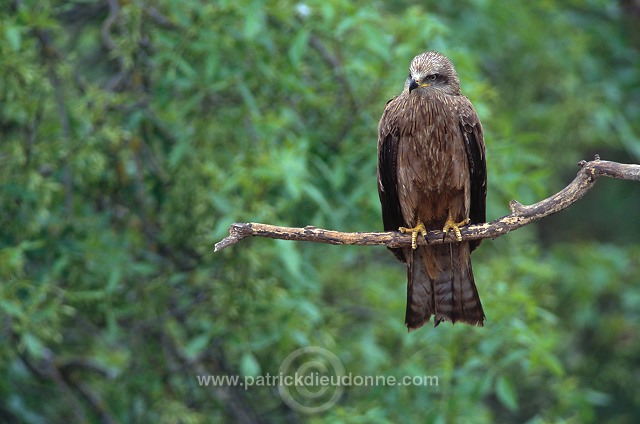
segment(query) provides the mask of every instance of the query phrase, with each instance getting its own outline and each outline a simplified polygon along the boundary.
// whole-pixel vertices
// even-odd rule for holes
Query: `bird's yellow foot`
[[[412,249],[416,250],[417,246],[417,235],[420,233],[423,237],[427,238],[427,231],[423,223],[419,219],[416,226],[412,228],[400,227],[399,230],[402,233],[411,233],[412,237]]]
[[[470,222],[469,217],[457,223],[456,224],[450,214],[444,226],[442,231],[445,233],[444,238],[450,229],[453,229],[457,240],[462,242],[462,235],[461,237],[460,227],[464,226]]]

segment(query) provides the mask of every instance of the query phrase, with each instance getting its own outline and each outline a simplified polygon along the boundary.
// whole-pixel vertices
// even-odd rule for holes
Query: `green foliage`
[[[574,175],[572,165],[596,152],[627,163],[640,160],[638,49],[638,19],[628,2],[514,2],[507,7],[497,0],[456,2],[274,1],[98,1],[14,0],[0,5],[0,323],[0,421],[17,422],[346,422],[590,422],[633,422],[639,403],[636,382],[640,327],[638,187],[616,181],[569,211],[491,242],[487,239],[473,256],[474,271],[488,318],[485,329],[445,325],[407,333],[403,323],[406,292],[404,270],[386,249],[329,246],[255,239],[213,255],[212,249],[235,220],[297,226],[312,225],[348,231],[381,229],[376,184],[376,129],[385,101],[400,91],[412,56],[436,48],[451,57],[485,127],[489,173],[488,219],[506,214],[509,199],[530,203],[555,192]],[[333,352],[353,376],[437,376],[438,385],[350,386],[330,410],[308,415],[286,405],[275,387],[202,386],[196,376],[259,376],[277,374],[287,355],[304,346],[320,346]]]

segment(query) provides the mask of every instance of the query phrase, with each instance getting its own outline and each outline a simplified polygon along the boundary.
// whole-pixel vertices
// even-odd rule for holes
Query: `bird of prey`
[[[461,94],[458,76],[450,60],[440,53],[429,51],[416,56],[410,64],[409,73],[402,92],[387,103],[379,124],[378,151],[378,188],[385,231],[399,231],[412,234],[412,247],[391,249],[398,259],[407,264],[408,287],[405,323],[410,331],[420,327],[434,315],[434,326],[445,320],[482,326],[485,317],[472,272],[470,254],[481,241],[462,241],[459,228],[469,223],[485,222],[486,188],[485,148],[481,123],[469,99]],[[435,245],[417,245],[417,236],[421,235],[426,238],[427,230],[453,231],[458,242]]]

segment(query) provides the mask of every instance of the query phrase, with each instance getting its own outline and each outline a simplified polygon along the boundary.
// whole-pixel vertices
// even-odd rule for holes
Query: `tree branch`
[[[62,169],[62,178],[64,190],[66,217],[71,217],[73,210],[73,178],[71,166],[72,142],[72,135],[71,122],[66,102],[64,89],[56,68],[56,64],[62,60],[62,54],[54,45],[53,37],[50,31],[38,28],[35,28],[35,34],[39,41],[42,54],[42,58],[48,68],[48,74],[54,93],[58,116],[62,132],[63,144],[66,151],[64,155]]]
[[[511,213],[492,222],[461,227],[462,240],[472,240],[498,237],[540,219],[546,217],[566,208],[584,196],[593,186],[599,176],[636,181],[640,181],[640,164],[624,164],[600,160],[597,155],[594,161],[581,161],[578,165],[582,168],[572,182],[560,192],[537,203],[526,206],[514,200],[510,202]],[[411,235],[398,232],[357,232],[349,233],[323,229],[312,226],[301,228],[284,227],[258,223],[233,223],[229,231],[230,235],[215,245],[215,253],[248,237],[255,236],[276,239],[317,242],[338,245],[383,245],[393,248],[411,245]],[[451,231],[446,235],[441,231],[436,230],[428,232],[428,244],[439,244],[457,241]],[[425,240],[419,236],[417,244],[426,244]]]

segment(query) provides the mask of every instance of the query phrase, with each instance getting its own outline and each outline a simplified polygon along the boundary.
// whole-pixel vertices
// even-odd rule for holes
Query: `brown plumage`
[[[461,95],[457,73],[448,58],[436,52],[426,52],[415,57],[411,63],[409,74],[402,93],[388,102],[379,124],[378,153],[378,185],[385,231],[394,231],[402,227],[413,229],[422,222],[426,230],[442,230],[448,220],[459,224],[467,218],[473,223],[485,222],[486,179],[485,148],[481,124],[470,101]],[[434,315],[435,326],[444,320],[482,326],[485,317],[472,274],[470,253],[480,244],[480,240],[428,246],[421,245],[390,250],[408,267],[408,283],[406,323],[409,330],[419,328]]]

